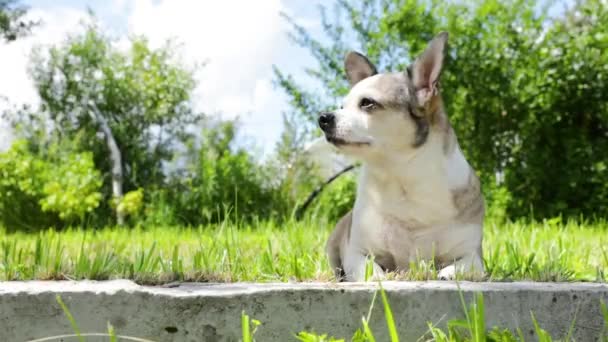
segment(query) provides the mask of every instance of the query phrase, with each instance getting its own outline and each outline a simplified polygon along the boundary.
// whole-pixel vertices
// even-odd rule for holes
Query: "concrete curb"
[[[73,333],[69,323],[54,297],[59,294],[74,316],[82,332],[106,332],[108,320],[120,334],[161,341],[238,341],[240,337],[240,316],[242,310],[263,323],[256,334],[257,341],[295,341],[294,334],[303,330],[320,332],[349,339],[360,325],[361,317],[367,314],[373,293],[379,287],[372,283],[357,283],[337,284],[333,283],[261,284],[238,283],[230,284],[199,284],[187,283],[174,287],[155,287],[139,286],[129,281],[118,280],[104,282],[86,281],[76,282],[64,281],[0,282],[0,341],[27,341],[38,338]],[[481,292],[484,296],[487,327],[498,326],[512,329],[519,327],[527,339],[536,340],[529,312],[534,313],[541,326],[555,337],[564,337],[576,313],[574,336],[578,341],[593,341],[598,339],[603,330],[603,317],[600,310],[600,298],[608,303],[608,285],[593,283],[484,283],[462,282],[460,286],[468,305],[474,293]],[[453,282],[384,282],[385,288],[403,341],[415,341],[427,331],[427,322],[445,322],[449,319],[464,317],[457,284]],[[382,306],[379,300],[375,306],[371,326],[378,341],[388,341]],[[107,341],[106,337],[87,341]]]

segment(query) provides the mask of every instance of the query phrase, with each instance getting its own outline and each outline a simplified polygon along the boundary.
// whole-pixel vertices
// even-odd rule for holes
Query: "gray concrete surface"
[[[240,316],[242,310],[263,323],[256,335],[257,341],[295,341],[294,334],[302,330],[311,330],[349,339],[360,324],[362,316],[367,314],[377,284],[334,284],[330,283],[270,284],[183,284],[173,288],[147,287],[123,280],[103,282],[0,282],[0,341],[17,342],[73,332],[69,323],[54,297],[60,295],[75,317],[82,332],[104,332],[109,321],[119,334],[139,337],[155,341],[238,341],[240,337]],[[467,301],[471,301],[475,292],[483,292],[487,325],[521,329],[528,340],[536,340],[530,315],[532,310],[541,325],[556,337],[564,337],[577,311],[574,335],[577,341],[596,341],[602,332],[603,320],[600,310],[600,299],[608,300],[608,285],[588,283],[472,283],[464,282],[459,284]],[[403,341],[415,341],[426,332],[428,321],[445,323],[450,318],[464,318],[457,285],[453,282],[387,282],[383,284],[387,292]],[[378,341],[388,341],[382,306],[379,296],[372,315],[372,327]],[[87,341],[108,341],[97,337]]]

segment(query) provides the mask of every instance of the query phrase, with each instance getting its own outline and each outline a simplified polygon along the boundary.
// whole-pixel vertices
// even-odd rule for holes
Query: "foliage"
[[[202,117],[192,109],[190,98],[194,86],[193,69],[183,64],[179,58],[177,46],[170,41],[156,50],[142,37],[132,37],[127,48],[119,47],[116,40],[106,35],[93,23],[86,25],[82,33],[69,36],[64,42],[48,49],[38,48],[33,52],[29,71],[41,99],[40,108],[27,107],[6,114],[20,136],[28,140],[31,146],[37,146],[31,152],[43,159],[50,153],[49,146],[39,143],[41,135],[50,137],[76,153],[89,153],[95,168],[102,173],[95,178],[102,181],[101,198],[88,198],[83,195],[65,193],[60,196],[48,196],[43,208],[60,212],[67,221],[84,213],[60,211],[57,207],[68,201],[87,203],[96,208],[92,218],[97,226],[110,223],[110,209],[117,206],[134,218],[144,205],[143,189],[152,189],[164,187],[168,181],[164,167],[174,158],[176,151],[191,135],[192,128]],[[100,120],[106,121],[121,153],[124,190],[129,196],[120,203],[113,203],[111,180],[112,167]],[[58,176],[56,181],[45,188],[47,192],[54,192],[74,181]],[[72,172],[64,167],[53,170],[39,169],[39,173],[54,172],[58,175]],[[9,213],[20,219],[28,213]],[[18,202],[17,206],[32,205]]]
[[[29,32],[30,30],[36,23],[29,21],[25,21],[23,17],[26,13],[26,8],[18,5],[18,0],[0,0],[0,38],[1,38],[7,41],[13,41]]]
[[[102,140],[104,135],[93,113],[98,112],[108,124],[122,155],[125,192],[142,188],[165,185],[164,165],[173,158],[175,149],[186,139],[190,137],[189,127],[197,123],[201,116],[193,111],[190,96],[195,85],[192,69],[183,65],[176,55],[176,46],[170,42],[157,49],[151,48],[145,38],[133,37],[126,51],[118,47],[115,40],[105,35],[94,23],[86,27],[83,33],[71,36],[63,43],[46,50],[39,49],[34,52],[30,66],[30,72],[42,101],[39,109],[28,109],[12,113],[11,119],[22,135],[34,141],[38,138],[33,132],[51,128],[49,134],[63,140],[76,142],[75,150],[92,152],[96,168],[103,173],[103,204],[100,208],[98,218],[105,218],[100,224],[108,222],[111,194],[110,174],[111,168],[108,147]]]
[[[288,112],[282,113],[283,121],[283,131],[275,149],[276,160],[270,164],[273,172],[278,180],[277,189],[280,193],[281,198],[288,203],[287,207],[294,208],[304,200],[314,188],[324,181],[318,176],[316,166],[310,162],[304,146],[321,133],[313,123],[316,122],[316,114],[321,107],[319,99],[313,94],[302,91],[293,78],[282,73],[277,67],[273,68],[276,77],[275,85],[284,89],[288,89],[291,108]]]
[[[271,174],[264,166],[257,163],[246,149],[234,147],[236,128],[235,123],[230,121],[218,122],[208,121],[201,134],[199,141],[191,141],[185,156],[186,170],[173,176],[168,190],[163,191],[175,214],[175,223],[197,225],[223,221],[229,217],[244,220],[282,216],[285,210],[271,178]]]
[[[119,203],[117,205],[117,210],[122,213],[126,215],[132,215],[130,216],[136,215],[142,210],[143,206],[144,192],[143,188],[139,188],[139,189],[126,193]]]
[[[48,145],[38,143],[42,134],[62,142],[70,142],[73,152],[91,151],[95,167],[101,172],[103,184],[101,190],[102,197],[92,216],[94,226],[109,224],[110,210],[114,208],[130,216],[130,222],[196,225],[223,221],[227,216],[248,220],[259,217],[285,218],[301,195],[293,190],[313,183],[309,176],[306,182],[296,182],[289,175],[303,176],[296,167],[279,162],[261,164],[247,149],[234,147],[237,128],[234,122],[203,120],[203,116],[193,111],[190,98],[194,85],[193,70],[180,63],[174,44],[170,42],[158,49],[152,49],[143,37],[132,38],[128,50],[121,49],[93,23],[85,27],[84,33],[69,36],[65,42],[48,50],[38,49],[33,55],[30,72],[42,101],[40,108],[29,108],[9,113],[9,117],[21,136],[37,147],[31,151],[34,156],[49,155]],[[107,146],[103,141],[104,133],[95,114],[101,115],[108,124],[122,155],[125,196],[118,204],[112,196],[111,171]],[[72,197],[50,197],[44,208],[54,208]],[[59,180],[47,187],[47,191],[55,191],[69,180]],[[193,134],[200,123],[204,125],[201,134]],[[80,201],[85,204],[92,200],[82,197]],[[26,211],[12,214],[19,216],[27,215]],[[36,173],[48,172],[42,166]],[[289,150],[285,149],[283,155],[288,158]]]
[[[482,188],[485,204],[485,215],[488,220],[498,223],[507,221],[509,218],[507,210],[512,200],[512,196],[507,187],[502,184],[497,184],[494,182],[486,182],[485,186]]]
[[[44,182],[41,176],[45,171],[43,162],[31,154],[25,141],[15,141],[9,150],[0,154],[0,218],[6,227],[27,229],[39,225],[43,227],[58,222],[56,215],[46,215],[42,210],[39,203]]]
[[[101,176],[98,170],[95,169],[91,153],[85,152],[84,153],[70,154],[63,156],[56,161],[54,165],[47,165],[46,168],[48,170],[45,183],[42,190],[43,197],[40,201],[41,207],[43,211],[47,211],[56,212],[63,221],[72,222],[77,219],[82,219],[84,215],[91,212],[100,205],[101,195],[99,190],[101,186]]]
[[[339,220],[344,215],[353,208],[356,191],[356,177],[352,174],[344,175],[337,179],[326,188],[316,200],[316,205],[312,208],[309,209],[313,216],[322,216],[327,218],[330,222]]]
[[[348,88],[342,69],[342,59],[348,49],[362,50],[382,70],[403,70],[438,31],[447,30],[450,34],[447,65],[442,76],[442,90],[450,119],[457,133],[464,153],[481,176],[484,184],[493,183],[497,172],[503,176],[504,188],[512,199],[506,204],[508,217],[527,216],[532,206],[535,217],[551,217],[562,213],[566,215],[606,215],[608,211],[608,174],[605,163],[608,158],[608,108],[605,104],[608,99],[608,36],[602,30],[608,23],[608,4],[599,0],[582,0],[555,18],[546,15],[549,2],[516,0],[504,1],[486,0],[467,3],[456,1],[363,0],[353,1],[337,0],[333,16],[329,17],[324,6],[320,11],[325,37],[317,39],[288,17],[293,27],[291,35],[295,43],[308,49],[317,62],[316,66],[306,70],[323,91],[308,91],[287,75],[276,71],[278,83],[291,99],[292,112],[299,117],[301,133],[316,125],[310,116],[346,93]],[[326,97],[325,105],[317,99]]]
[[[43,157],[32,153],[31,146],[24,140],[17,140],[8,151],[0,154],[0,222],[7,227],[14,229],[18,228],[33,229],[46,227],[50,225],[61,226],[66,223],[73,223],[82,222],[86,214],[97,208],[100,203],[101,197],[99,190],[101,185],[100,174],[94,167],[91,153],[83,152],[77,153],[61,146],[56,142],[51,144],[47,155]]]

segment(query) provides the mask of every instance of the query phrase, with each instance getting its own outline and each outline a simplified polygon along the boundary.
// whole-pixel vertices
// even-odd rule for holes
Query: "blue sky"
[[[280,90],[273,87],[272,65],[276,64],[282,69],[300,78],[304,77],[303,68],[315,62],[306,51],[292,44],[287,37],[288,25],[279,16],[280,11],[286,12],[314,33],[319,33],[320,23],[317,6],[320,1],[302,0],[263,0],[259,1],[243,0],[94,0],[88,1],[66,0],[22,0],[30,9],[28,16],[42,20],[43,25],[35,30],[32,36],[9,44],[0,43],[0,53],[4,60],[0,68],[0,94],[10,99],[10,103],[1,103],[0,107],[25,103],[36,104],[38,100],[26,72],[28,55],[33,46],[56,44],[65,38],[66,34],[78,31],[88,8],[92,9],[103,27],[115,36],[125,39],[130,34],[142,34],[148,37],[153,45],[160,45],[166,38],[173,38],[183,44],[181,54],[187,63],[206,62],[206,66],[196,75],[199,85],[194,94],[194,102],[199,110],[227,118],[240,117],[243,136],[252,138],[266,154],[273,149],[282,129],[281,112],[287,108],[285,96]],[[9,140],[6,125],[0,124],[0,149],[7,146]]]

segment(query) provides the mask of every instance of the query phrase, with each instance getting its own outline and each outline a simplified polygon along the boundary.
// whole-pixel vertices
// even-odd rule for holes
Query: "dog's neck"
[[[461,159],[465,162],[464,167],[468,167],[464,158],[457,158],[445,155],[441,144],[443,140],[440,134],[432,133],[425,145],[420,147],[416,154],[407,158],[396,157],[392,159],[386,159],[383,163],[369,162],[363,163],[359,183],[357,199],[362,205],[374,207],[385,215],[407,221],[416,222],[422,226],[445,221],[456,214],[452,199],[452,191],[455,186],[452,180],[458,178],[450,174],[452,168],[456,170],[463,170],[452,166],[457,164]],[[455,152],[460,154],[460,149]]]
[[[364,170],[362,176],[368,184],[378,184],[383,186],[396,187],[407,189],[413,195],[412,191],[423,195],[431,188],[435,191],[447,191],[460,188],[466,183],[470,171],[470,167],[459,148],[457,140],[447,118],[444,113],[438,113],[436,120],[431,127],[427,141],[420,147],[401,150],[391,151],[382,155],[363,161],[362,166]]]
[[[442,137],[436,131],[431,131],[425,144],[417,148],[404,151],[395,151],[395,153],[387,153],[372,160],[364,161],[362,165],[366,172],[367,176],[374,180],[384,183],[390,183],[409,188],[416,184],[420,184],[429,181],[437,182],[441,176],[446,157],[443,153],[441,146]]]

